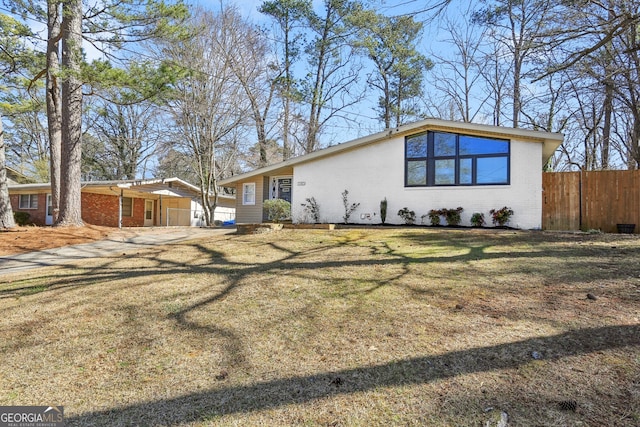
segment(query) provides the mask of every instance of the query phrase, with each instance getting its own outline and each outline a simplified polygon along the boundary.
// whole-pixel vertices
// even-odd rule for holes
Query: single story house
[[[309,211],[304,206],[312,197],[319,207],[320,222],[342,223],[345,210],[342,193],[348,189],[348,206],[359,203],[348,222],[359,224],[380,224],[380,202],[386,198],[388,204],[386,224],[404,224],[397,212],[405,207],[416,212],[416,223],[432,209],[448,209],[463,208],[461,225],[470,225],[470,219],[474,212],[484,213],[487,223],[491,224],[490,210],[508,206],[515,212],[508,225],[525,229],[540,229],[542,225],[542,168],[564,139],[562,134],[432,119],[428,119],[384,131],[219,181],[220,185],[236,188],[236,223],[259,223],[264,221],[263,200],[280,198],[291,202],[291,218],[294,223],[314,222]]]
[[[82,217],[83,221],[90,224],[113,227],[162,226],[205,226],[199,188],[178,178],[166,179],[98,181],[83,182],[81,191]],[[14,212],[27,212],[30,216],[30,221],[38,225],[51,225],[53,221],[51,204],[50,183],[39,183],[35,184],[9,184],[9,195]],[[235,196],[219,195],[214,220],[225,221],[235,218]]]

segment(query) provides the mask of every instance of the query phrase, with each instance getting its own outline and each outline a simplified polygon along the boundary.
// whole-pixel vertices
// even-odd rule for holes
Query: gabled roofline
[[[543,143],[543,164],[549,159],[563,140],[563,134],[506,127],[435,119],[427,119],[391,129],[387,129],[383,131],[310,153],[245,173],[218,181],[219,185],[225,186],[260,175],[266,175],[272,172],[322,158],[394,137],[430,130],[439,130],[449,132],[458,132],[463,131],[505,138],[515,138]]]
[[[5,169],[7,173],[7,175],[12,174],[16,177],[22,181],[29,183],[34,183],[34,179],[28,177],[22,173],[15,169],[9,166],[5,165]]]

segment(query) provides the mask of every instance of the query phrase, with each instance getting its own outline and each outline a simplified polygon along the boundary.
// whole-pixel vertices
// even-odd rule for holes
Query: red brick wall
[[[14,194],[10,196],[10,200],[13,212],[27,212],[30,216],[30,223],[41,226],[46,224],[46,194],[38,194],[38,209],[19,209],[19,194]]]
[[[108,195],[88,193],[82,193],[81,198],[82,208],[81,213],[83,221],[89,224],[113,227],[118,227],[119,201],[119,197],[114,195]],[[30,216],[30,222],[41,226],[46,224],[46,193],[38,194],[38,209],[19,209],[19,194],[10,195],[10,199],[13,211],[16,212],[20,211],[27,212]],[[144,199],[135,198],[133,201],[133,217],[123,217],[123,227],[129,227],[144,226]]]
[[[82,218],[86,223],[103,226],[118,227],[119,201],[119,197],[114,195],[108,195],[88,193],[82,193]],[[144,226],[144,199],[135,198],[133,201],[133,216],[129,217],[123,216],[123,226],[126,227]]]
[[[135,198],[133,201],[133,208],[132,217],[123,217],[123,226],[144,226],[144,209],[145,199]]]

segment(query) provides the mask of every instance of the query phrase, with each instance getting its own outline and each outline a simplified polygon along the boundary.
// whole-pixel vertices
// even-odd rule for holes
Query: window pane
[[[129,197],[123,197],[122,200],[122,216],[127,217],[131,217],[132,215],[132,201],[133,199]]]
[[[435,185],[451,185],[455,184],[455,159],[447,159],[445,160],[435,160]]]
[[[509,141],[460,135],[460,155],[471,155],[494,154],[508,154],[509,148]]]
[[[19,209],[37,209],[38,205],[38,195],[36,194],[24,194],[19,196]]]
[[[22,209],[28,209],[29,207],[29,195],[20,195],[19,198],[19,208]]]
[[[459,184],[472,184],[472,158],[464,158],[459,160]]]
[[[438,133],[434,133],[434,156],[455,156],[456,152],[456,134]]]
[[[426,185],[426,161],[407,161],[407,185],[411,186],[422,185]]]
[[[490,157],[488,158],[477,158],[477,171],[476,182],[479,184],[504,184],[508,183],[508,157]]]
[[[243,204],[250,205],[256,204],[255,203],[255,186],[254,182],[249,184],[244,184],[243,187]]]
[[[406,138],[406,158],[422,158],[427,157],[427,133],[422,135],[414,136]]]

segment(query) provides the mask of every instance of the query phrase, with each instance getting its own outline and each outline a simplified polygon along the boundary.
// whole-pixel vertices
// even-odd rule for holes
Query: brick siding
[[[87,193],[82,193],[82,218],[84,222],[95,225],[114,227],[118,227],[119,201],[118,196],[110,195]],[[132,217],[123,216],[122,221],[123,227],[129,227],[144,226],[144,199],[133,198],[133,208]]]
[[[38,209],[19,209],[19,202],[20,194],[14,194],[10,196],[10,200],[13,212],[25,212],[30,215],[29,219],[29,223],[41,226],[46,224],[46,194],[38,194]]]
[[[85,223],[102,226],[114,227],[118,227],[119,200],[119,196],[89,193],[81,193],[81,200],[82,208],[81,212],[82,218]],[[14,212],[27,212],[30,216],[30,223],[41,226],[46,225],[46,193],[38,194],[38,209],[19,209],[19,194],[10,195],[11,206]],[[145,199],[133,198],[133,217],[123,217],[123,227],[131,227],[144,226],[144,209]]]

